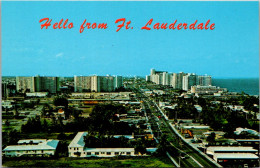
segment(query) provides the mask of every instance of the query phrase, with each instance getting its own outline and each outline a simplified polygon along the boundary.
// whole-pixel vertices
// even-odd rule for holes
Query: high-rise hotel
[[[45,92],[56,93],[60,90],[59,81],[59,77],[44,77],[40,76],[30,77],[25,77],[17,76],[16,79],[16,90],[22,92],[28,91],[31,92]]]
[[[115,90],[115,89],[123,86],[123,80],[122,76],[74,76],[74,91],[77,92],[83,92],[87,91],[96,92],[110,92]]]
[[[149,81],[156,83],[154,84],[168,85],[172,86],[175,89],[180,89],[187,90],[191,89],[191,86],[199,85],[202,86],[209,86],[212,84],[211,77],[212,76],[204,75],[204,76],[193,74],[195,73],[182,73],[184,72],[176,73],[169,73],[165,71],[156,71],[155,69],[151,69],[151,74],[147,76],[146,75],[146,80]]]

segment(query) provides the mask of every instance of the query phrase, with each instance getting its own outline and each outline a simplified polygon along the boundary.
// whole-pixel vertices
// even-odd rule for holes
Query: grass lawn
[[[21,135],[21,139],[57,139],[57,138],[60,133],[21,133],[23,134],[19,134]],[[66,136],[70,136],[75,133],[71,132],[66,132],[66,134],[65,132]],[[72,140],[74,137],[74,136],[70,139]]]
[[[145,157],[113,158],[67,158],[63,157],[65,158],[53,159],[48,159],[44,160],[38,159],[25,160],[27,159],[21,160],[22,159],[10,161],[3,161],[3,167],[173,167],[173,165],[171,161],[167,158],[161,157]]]
[[[21,139],[57,139],[57,135],[58,137],[59,133],[23,133],[25,134],[21,134]]]

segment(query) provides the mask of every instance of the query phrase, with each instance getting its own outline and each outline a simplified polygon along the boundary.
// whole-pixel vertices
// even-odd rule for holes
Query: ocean
[[[212,85],[214,86],[218,86],[222,88],[227,88],[229,92],[236,92],[241,93],[243,90],[246,94],[253,95],[259,95],[259,78],[246,78],[222,79],[214,79],[213,77],[212,81]]]

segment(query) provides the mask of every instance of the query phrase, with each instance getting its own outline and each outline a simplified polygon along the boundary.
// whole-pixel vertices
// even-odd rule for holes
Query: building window
[[[76,150],[76,148],[73,149]]]
[[[130,152],[125,153],[128,155],[129,155],[132,153]]]
[[[43,149],[41,152],[43,153]]]
[[[91,155],[91,152],[87,152],[87,155]]]
[[[115,152],[115,155],[119,155],[119,152]]]
[[[78,151],[78,148],[77,149]]]
[[[105,154],[105,152],[101,152],[101,154]]]
[[[111,152],[107,152],[107,155],[111,155]]]
[[[95,155],[99,155],[99,152],[95,152]]]

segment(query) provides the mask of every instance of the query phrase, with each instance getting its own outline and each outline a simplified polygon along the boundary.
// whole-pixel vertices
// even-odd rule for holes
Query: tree
[[[46,131],[48,130],[48,124],[45,118],[43,121],[43,130]]]
[[[89,131],[89,133],[97,133],[97,132],[102,135],[109,133],[109,132],[113,126],[113,122],[112,119],[114,115],[117,107],[111,104],[107,104],[105,105],[96,105],[93,109],[89,116],[90,116]]]
[[[68,100],[64,97],[55,97],[53,102],[55,106],[64,106],[66,109],[68,106]]]
[[[15,117],[18,117],[19,116],[19,112],[17,106],[15,104]]]
[[[18,130],[13,129],[15,130],[10,131],[9,133],[8,144],[11,145],[16,145],[19,139],[19,135],[17,131]]]
[[[215,141],[215,133],[214,132],[212,133],[208,136],[206,140],[210,143],[214,143]]]
[[[43,117],[46,116],[46,111],[44,107],[43,108],[41,113]]]
[[[97,146],[101,144],[98,143],[98,139],[94,136],[89,134],[85,136],[84,136],[83,140],[84,138],[85,147],[89,148],[98,147],[100,146]]]
[[[57,137],[57,139],[61,140],[65,140],[67,136],[63,133],[65,132],[61,132]]]
[[[145,140],[139,139],[138,139],[135,146],[135,153],[137,154],[141,153],[141,155],[145,154],[147,151],[146,152],[146,147],[144,141]]]
[[[166,155],[166,152],[168,148],[168,144],[167,137],[165,134],[162,134],[160,138],[159,145],[158,144],[157,154],[160,155]]]
[[[78,109],[73,108],[71,109],[72,113],[72,114],[75,120],[78,120],[81,114],[82,114],[82,110],[78,110]]]
[[[10,124],[9,120],[6,120],[5,124],[8,128],[10,125]]]

